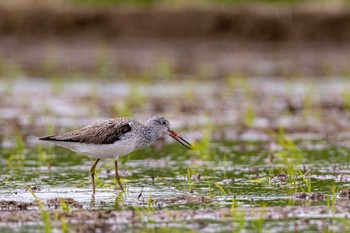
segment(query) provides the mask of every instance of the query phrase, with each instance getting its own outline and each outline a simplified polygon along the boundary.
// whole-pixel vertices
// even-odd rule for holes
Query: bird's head
[[[181,136],[170,129],[170,124],[168,120],[165,117],[161,116],[154,116],[148,120],[146,124],[148,126],[154,129],[159,132],[160,132],[161,135],[160,136],[167,134],[173,138],[178,142],[184,146],[189,149],[191,149],[191,144],[181,137]]]

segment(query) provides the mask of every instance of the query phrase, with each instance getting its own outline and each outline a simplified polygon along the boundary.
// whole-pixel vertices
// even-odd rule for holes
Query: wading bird
[[[92,182],[93,193],[95,193],[95,168],[101,158],[115,158],[115,176],[121,190],[124,191],[123,187],[120,181],[120,177],[118,173],[118,158],[137,150],[142,149],[150,145],[163,135],[167,134],[189,149],[191,149],[191,144],[184,139],[178,134],[171,130],[169,121],[165,118],[161,116],[153,116],[144,124],[131,118],[124,117],[106,120],[92,124],[77,130],[56,135],[39,138],[39,140],[48,141],[72,150],[78,153],[87,155],[96,159],[91,167],[90,171]]]

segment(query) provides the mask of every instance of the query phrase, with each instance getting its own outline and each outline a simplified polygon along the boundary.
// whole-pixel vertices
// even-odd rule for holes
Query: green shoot
[[[224,179],[227,179],[227,170],[229,166],[229,164],[227,158],[227,153],[223,153],[223,175]]]
[[[304,175],[302,172],[298,167],[298,171],[303,181],[307,187],[307,193],[309,193],[310,195],[311,191],[311,176],[306,174],[307,173],[309,173],[309,169]],[[305,191],[300,185],[300,189],[301,188],[304,193]]]
[[[161,57],[155,64],[152,70],[154,72],[154,76],[155,75],[162,79],[166,80],[170,80],[174,75],[173,67],[172,66],[170,61],[165,57]]]
[[[319,109],[315,109],[314,104],[314,100],[315,96],[314,89],[312,85],[310,85],[310,89],[306,94],[304,97],[304,115],[305,119],[309,119],[313,118],[319,120],[321,117],[321,112]]]
[[[198,68],[197,76],[200,77],[200,80],[208,80],[214,76],[214,72],[213,68],[210,64],[206,63],[201,63]]]
[[[191,171],[190,169],[187,169],[187,174],[188,188],[188,192],[191,192],[192,190],[193,183]]]
[[[211,183],[207,174],[207,172],[205,172],[208,185],[208,195],[211,199],[212,195],[212,192]]]
[[[99,188],[103,188],[103,183],[101,179],[99,179],[98,172],[96,168],[95,170],[95,180],[96,184]]]
[[[125,201],[124,197],[124,193],[126,193],[126,191],[122,192],[119,192],[118,196],[116,198],[115,203],[115,207],[118,209],[120,209],[124,207],[124,199]]]
[[[61,214],[59,217],[61,222],[61,228],[63,233],[68,233],[68,228],[67,221],[65,216]],[[59,201],[62,211],[64,212],[71,213],[71,209],[68,205],[64,199],[60,198],[59,197]]]
[[[143,221],[143,216],[141,210],[137,207],[135,207],[135,211],[138,219],[140,223],[143,223],[144,219]]]
[[[128,96],[128,101],[131,106],[136,107],[142,107],[143,104],[147,101],[147,97],[142,91],[140,85],[140,83],[138,82],[133,81],[130,85],[130,92]]]
[[[38,198],[35,194],[33,190],[29,187],[27,187],[30,193],[31,193],[38,203],[42,218],[42,219],[44,226],[44,232],[47,233],[51,233],[53,231],[53,227],[51,223],[50,213],[44,209],[44,205]]]
[[[42,145],[40,144],[38,144],[37,147],[37,152],[39,161],[39,165],[42,166],[47,160],[47,155],[46,151],[42,149]]]
[[[63,215],[61,215],[60,218],[61,224],[61,228],[63,233],[67,233],[69,232],[68,229],[67,221],[65,216]]]
[[[19,131],[16,135],[16,147],[12,149],[11,150],[11,155],[7,158],[9,166],[18,167],[23,167],[25,164],[25,152],[24,141],[22,136],[20,132]]]
[[[23,138],[20,133],[17,133],[16,138],[16,149],[18,153],[23,154],[24,152],[24,142]]]
[[[344,107],[346,110],[350,110],[350,92],[346,89],[342,91],[341,94],[343,98]]]
[[[58,67],[57,60],[54,53],[52,49],[48,48],[46,51],[45,55],[45,59],[41,60],[44,62],[41,64],[42,68],[42,69],[45,74],[45,75],[49,76],[53,74],[58,73]]]
[[[257,231],[258,233],[263,232],[263,228],[265,223],[264,214],[265,216],[265,206],[263,206],[262,208],[261,206],[261,210],[260,213],[255,213],[260,215],[254,220],[253,221],[252,223],[256,233]]]
[[[110,62],[110,55],[109,50],[105,44],[101,44],[97,49],[96,54],[97,64],[97,68],[100,77],[105,78],[111,77],[111,66],[109,60]]]
[[[127,101],[119,101],[114,105],[114,109],[115,115],[120,116],[131,117],[133,115],[131,106],[127,103],[125,102]]]
[[[226,192],[223,187],[216,183],[214,183],[219,189],[221,191],[221,195],[226,195]]]
[[[63,82],[64,78],[59,75],[55,73],[50,76],[52,76],[51,79],[51,85],[53,89],[53,93],[58,95],[63,92],[65,82]]]
[[[337,193],[338,191],[335,183],[334,185],[333,183],[332,188],[332,198],[331,202],[332,210],[334,213],[336,209]]]
[[[70,207],[68,205],[64,199],[60,198],[59,201],[62,211],[70,213],[71,211]]]
[[[298,185],[297,174],[298,170],[297,165],[302,163],[303,157],[303,153],[301,149],[287,136],[284,134],[284,130],[285,129],[281,128],[279,134],[274,134],[275,137],[278,143],[282,148],[282,150],[276,153],[282,160],[283,163],[286,168],[286,172],[288,175],[288,183],[289,183],[291,188],[294,194],[298,191]],[[311,183],[306,183],[311,190]],[[308,182],[307,179],[306,182]]]
[[[205,159],[209,159],[211,155],[210,147],[211,135],[211,128],[208,128],[203,130],[202,136],[201,140],[197,143],[193,145],[193,149],[197,152],[199,153],[200,158]]]
[[[154,211],[154,207],[153,202],[152,194],[151,192],[147,201],[147,206],[149,211]]]
[[[255,109],[253,105],[252,107],[252,103],[249,101],[247,105],[248,105],[246,109],[245,108],[244,121],[244,125],[249,128],[253,126],[255,119]]]
[[[192,82],[189,82],[188,86],[187,84],[186,86],[186,90],[185,88],[184,95],[185,99],[189,101],[193,101],[195,100],[197,95],[196,94],[195,89],[196,91],[196,84]]]
[[[304,96],[304,116],[306,119],[311,118],[312,114],[313,95],[313,93],[314,92],[310,91]]]
[[[245,219],[243,210],[242,212],[237,211],[237,202],[233,197],[232,199],[231,212],[235,225],[237,225],[233,231],[235,233],[239,233],[243,230],[245,223]]]

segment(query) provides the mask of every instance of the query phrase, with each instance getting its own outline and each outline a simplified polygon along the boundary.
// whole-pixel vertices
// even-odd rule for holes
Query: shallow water
[[[349,148],[333,147],[303,151],[303,162],[299,167],[304,172],[311,168],[311,192],[319,192],[329,197],[328,201],[324,199],[319,201],[303,200],[296,198],[295,191],[288,182],[278,178],[278,174],[285,170],[284,164],[277,160],[271,164],[268,158],[270,154],[276,152],[269,149],[261,149],[263,142],[216,142],[209,151],[214,154],[202,156],[193,151],[189,151],[176,144],[169,145],[157,152],[154,147],[139,151],[121,159],[120,172],[126,192],[122,193],[118,190],[114,177],[112,160],[102,160],[98,168],[99,181],[96,195],[92,198],[90,178],[88,172],[93,160],[58,147],[47,147],[43,149],[45,156],[40,158],[36,149],[26,150],[14,164],[11,149],[3,150],[0,169],[1,173],[0,195],[2,201],[32,202],[36,199],[28,190],[29,186],[43,203],[54,198],[72,198],[83,205],[75,211],[108,210],[136,210],[149,212],[168,210],[178,211],[178,215],[185,215],[173,222],[163,222],[156,213],[151,217],[157,219],[144,223],[150,229],[161,227],[168,229],[186,228],[208,232],[231,231],[235,222],[220,215],[220,211],[231,211],[233,198],[238,211],[256,209],[258,217],[245,213],[246,230],[256,230],[252,218],[262,219],[265,229],[274,232],[282,232],[288,229],[292,231],[294,225],[305,219],[314,223],[297,229],[306,229],[311,231],[319,231],[324,219],[331,218],[337,219],[342,212],[341,208],[331,215],[323,213],[324,208],[331,210],[329,202],[334,194],[340,202],[339,191],[348,188],[349,172]],[[269,210],[271,217],[279,219],[275,222],[267,217],[264,208],[283,207],[304,207],[306,206],[320,206],[317,215],[305,208],[303,214],[292,219],[277,217],[284,214],[283,209]],[[203,209],[208,211],[197,215],[195,219],[185,220],[187,215],[184,211]],[[2,223],[3,229],[23,229],[24,226]],[[241,143],[256,145],[240,151],[236,147]],[[332,226],[338,229],[340,222],[331,222],[328,230]],[[71,230],[77,228],[73,217],[70,223]],[[201,226],[200,221],[208,218],[212,220]],[[138,229],[124,221],[124,227]],[[225,153],[218,152],[221,147],[226,147]],[[307,190],[299,176],[300,186]],[[111,225],[117,227],[110,218]],[[34,232],[41,229],[33,227]],[[342,214],[348,214],[346,208]],[[297,192],[303,191],[299,186]],[[25,227],[32,224],[24,223]],[[331,188],[336,186],[336,192]],[[39,207],[32,206],[34,210]]]
[[[221,80],[200,82],[193,80],[146,82],[138,83],[123,81],[74,80],[63,83],[52,80],[23,78],[12,80],[0,80],[0,123],[2,130],[0,137],[0,231],[5,232],[40,232],[46,229],[43,225],[46,210],[51,216],[50,229],[65,233],[65,223],[70,231],[109,231],[133,230],[139,232],[156,231],[223,232],[290,232],[305,231],[312,232],[349,231],[350,225],[348,221],[350,204],[347,198],[341,198],[341,191],[349,188],[350,170],[349,138],[348,128],[350,124],[347,91],[350,83],[347,79],[335,78],[319,80],[289,80],[252,78],[244,81]],[[165,114],[171,121],[173,128],[196,146],[196,150],[188,150],[169,138],[157,142],[155,146],[131,154],[120,159],[120,174],[126,193],[119,193],[114,176],[114,162],[109,159],[101,160],[98,167],[97,193],[92,197],[89,170],[94,160],[48,143],[39,143],[38,137],[79,127],[99,120],[127,114],[134,115],[136,119],[145,120],[152,114]],[[48,205],[57,198],[64,199],[73,198],[79,205],[66,210],[60,202],[54,206]],[[31,190],[44,205],[44,213],[39,207]],[[295,175],[295,184],[291,180],[291,174]],[[312,182],[308,190],[307,181]]]

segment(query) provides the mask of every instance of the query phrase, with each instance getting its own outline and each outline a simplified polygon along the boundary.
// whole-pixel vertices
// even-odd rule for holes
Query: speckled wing
[[[113,120],[109,120],[96,123],[74,131],[56,135],[40,138],[40,140],[54,141],[75,142],[90,144],[112,144],[117,141],[120,140],[123,135],[131,131],[131,126],[126,122],[117,122]]]

